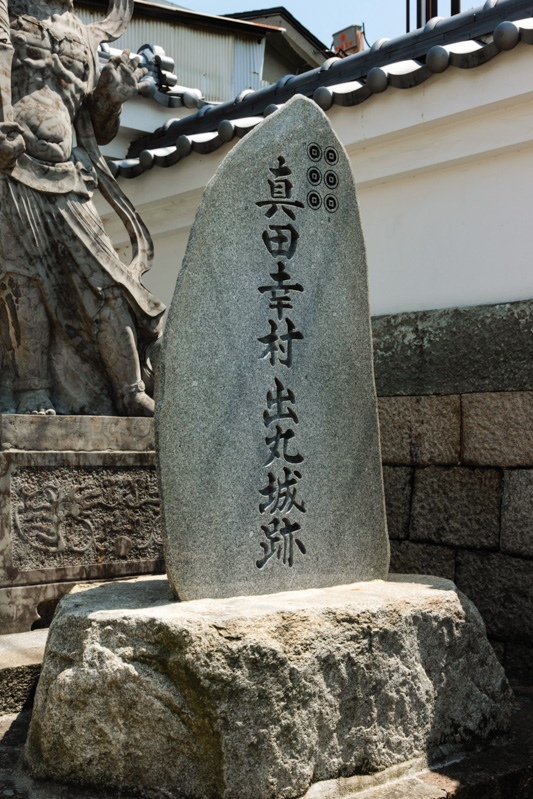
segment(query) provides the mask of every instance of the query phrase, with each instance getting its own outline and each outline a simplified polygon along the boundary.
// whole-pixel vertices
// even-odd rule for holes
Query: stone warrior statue
[[[159,339],[164,306],[144,288],[139,279],[151,264],[153,250],[148,231],[113,178],[97,146],[111,141],[118,131],[122,103],[139,91],[145,72],[127,52],[110,59],[99,75],[97,44],[115,40],[123,33],[132,14],[133,0],[112,0],[106,19],[86,26],[72,11],[72,0],[9,0],[9,23],[5,0],[0,0],[0,89],[2,108],[0,127],[0,379],[4,411],[22,413],[78,413],[153,416],[154,404],[150,396],[151,360]],[[90,198],[97,185],[128,229],[133,258],[127,267],[118,257]]]

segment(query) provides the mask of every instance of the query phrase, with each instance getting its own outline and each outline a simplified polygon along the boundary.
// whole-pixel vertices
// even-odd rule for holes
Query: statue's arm
[[[124,102],[137,94],[143,85],[142,79],[148,70],[139,67],[140,60],[138,57],[130,58],[130,53],[126,50],[120,55],[111,57],[103,69],[95,89],[90,94],[88,98],[88,107],[98,144],[103,145],[111,141],[118,132],[122,107]]]

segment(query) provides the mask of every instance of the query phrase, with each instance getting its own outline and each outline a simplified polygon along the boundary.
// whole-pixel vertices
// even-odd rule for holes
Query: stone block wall
[[[510,677],[533,678],[533,302],[398,315],[373,320],[384,479],[393,571],[444,576],[454,580],[459,588],[474,601],[485,621],[489,636]],[[497,342],[500,352],[495,354],[496,343],[486,333],[492,329],[505,339]],[[454,392],[444,393],[443,388],[455,388]]]

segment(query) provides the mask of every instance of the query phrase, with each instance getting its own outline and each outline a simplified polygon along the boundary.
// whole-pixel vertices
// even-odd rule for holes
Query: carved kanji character
[[[291,174],[291,170],[286,164],[285,158],[280,156],[278,159],[278,166],[273,168],[272,166],[269,171],[277,178],[285,177]]]
[[[292,349],[294,340],[303,340],[303,334],[299,331],[297,331],[293,322],[287,318],[286,323],[287,332],[281,335],[278,334],[278,324],[273,320],[269,320],[270,329],[270,333],[263,337],[258,338],[259,342],[266,345],[265,349],[259,357],[262,359],[269,357],[271,366],[279,362],[279,364],[291,367],[292,363]],[[280,357],[279,353],[285,356],[284,358]]]
[[[295,215],[291,207],[303,207],[303,203],[291,200],[292,191],[293,185],[287,176],[291,174],[291,170],[286,165],[284,157],[278,157],[278,166],[274,168],[270,168],[270,171],[274,177],[274,180],[268,179],[271,200],[267,200],[256,203],[259,207],[265,206],[269,206],[266,216],[270,218],[280,209],[294,221]]]
[[[276,387],[275,394],[270,389],[267,393],[267,404],[268,410],[265,410],[263,414],[264,425],[267,427],[274,421],[287,418],[291,419],[298,424],[298,418],[294,410],[289,407],[285,409],[284,405],[290,403],[294,403],[295,399],[294,393],[289,389],[283,395],[284,385],[278,378],[275,378],[275,385]]]
[[[260,207],[269,206],[269,207],[265,214],[268,219],[274,216],[280,208],[291,220],[295,221],[295,214],[293,208],[302,208],[304,207],[302,202],[297,200],[285,200],[283,199],[279,200],[274,198],[274,195],[272,199],[256,202],[256,205]],[[292,185],[289,180],[285,182],[292,187]],[[274,182],[270,181],[269,182],[272,186]]]
[[[260,490],[260,494],[265,497],[265,502],[260,503],[259,509],[262,514],[268,509],[270,513],[282,512],[289,513],[293,507],[303,513],[306,512],[304,501],[299,502],[296,500],[297,488],[297,484],[301,477],[301,473],[296,470],[292,470],[284,466],[284,478],[276,478],[273,472],[269,472],[268,477],[268,484],[265,488]]]
[[[298,283],[287,283],[291,278],[287,271],[285,271],[283,262],[279,261],[277,265],[277,272],[269,273],[274,282],[272,285],[258,287],[258,291],[263,294],[270,291],[270,299],[269,308],[277,311],[278,319],[282,319],[284,310],[293,308],[291,296],[289,292],[294,291],[303,292],[303,286]]]
[[[304,460],[302,455],[298,453],[292,455],[287,452],[288,443],[295,435],[294,431],[290,429],[284,430],[278,425],[276,425],[274,436],[269,437],[265,437],[265,442],[270,449],[270,456],[264,466],[268,466],[276,460],[282,457],[287,462],[293,464],[299,464]]]
[[[275,518],[267,525],[260,525],[268,541],[260,541],[264,553],[262,558],[256,561],[256,566],[261,569],[274,555],[285,564],[292,568],[294,557],[294,545],[296,545],[302,554],[306,554],[306,550],[302,541],[294,535],[302,528],[298,523],[290,523],[289,519],[285,518],[281,519]]]
[[[270,254],[274,257],[285,257],[290,260],[295,253],[297,240],[300,236],[293,226],[289,224],[285,226],[281,225],[270,225],[268,230],[264,231],[262,235],[263,242]]]

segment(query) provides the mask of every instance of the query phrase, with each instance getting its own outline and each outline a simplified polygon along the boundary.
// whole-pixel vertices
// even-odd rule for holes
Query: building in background
[[[200,13],[173,5],[140,0],[135,0],[134,15],[126,32],[112,47],[136,52],[147,42],[154,43],[171,58],[181,86],[196,88],[207,102],[222,102],[233,98],[247,90],[258,90],[274,83],[285,74],[299,74],[319,66],[333,53],[284,8],[275,8],[229,16],[218,16]],[[104,16],[107,6],[106,0],[83,0],[76,4],[76,13],[86,22],[96,21]]]

